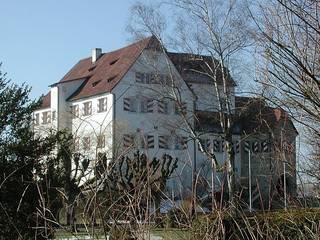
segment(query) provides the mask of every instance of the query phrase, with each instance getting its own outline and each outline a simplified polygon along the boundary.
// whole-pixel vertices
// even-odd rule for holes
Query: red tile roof
[[[236,111],[233,117],[234,121],[234,129],[238,128],[240,132],[248,134],[249,133],[260,132],[268,132],[272,129],[279,125],[283,121],[288,129],[292,129],[297,135],[298,133],[294,125],[287,112],[280,108],[274,108],[267,105],[265,101],[257,98],[245,97],[240,97],[236,96],[235,99]],[[196,111],[196,115],[197,119],[196,126],[198,130],[204,129],[210,125],[211,129],[215,128],[217,132],[221,131],[219,121],[219,112]]]
[[[74,100],[107,92],[110,92],[119,82],[138,58],[143,50],[147,48],[159,48],[159,43],[155,37],[151,36],[125,47],[109,53],[103,53],[95,63],[92,64],[91,57],[80,60],[57,84],[72,81],[81,80],[85,79],[84,83],[67,99],[69,100]],[[44,98],[40,108],[50,107],[50,91]]]
[[[115,51],[107,53],[103,53],[95,63],[92,64],[91,57],[80,60],[57,84],[72,81],[85,80],[81,85],[67,100],[75,100],[111,91],[120,81],[138,58],[143,50],[149,48],[155,49],[159,50],[161,46],[159,41],[153,36],[152,36]],[[188,75],[184,76],[186,68],[201,68],[202,66],[200,62],[195,60],[195,55],[180,53],[168,53],[168,55],[182,75],[184,79],[188,82]],[[48,107],[50,106],[50,98],[47,93],[45,97],[41,108]],[[230,76],[228,84],[236,85]],[[205,62],[208,57],[204,56],[200,56]]]
[[[120,81],[138,58],[143,50],[152,46],[156,40],[155,37],[149,37],[128,46],[112,52],[102,54],[102,55],[94,64],[91,62],[91,58],[87,58],[80,61],[64,76],[60,82],[65,82],[77,79],[86,79],[76,92],[69,97],[69,100],[74,100],[111,91]]]
[[[40,106],[39,109],[48,108],[51,106],[51,91],[47,93],[47,94],[43,96],[41,101],[42,101]]]

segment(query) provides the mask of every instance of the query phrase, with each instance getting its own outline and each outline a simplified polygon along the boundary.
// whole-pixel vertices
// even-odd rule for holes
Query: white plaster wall
[[[212,84],[208,84],[204,83],[198,84],[193,82],[189,84],[191,88],[194,92],[197,97],[198,97],[196,107],[197,110],[206,111],[211,111],[216,112],[220,111],[219,109],[219,105],[217,93],[214,85]],[[229,87],[230,97],[230,106],[232,111],[234,110],[235,106],[235,102],[234,87]],[[220,95],[222,100],[225,96],[225,94],[223,94],[223,88],[224,87],[220,86],[218,88],[221,95]]]
[[[188,148],[185,150],[163,149],[159,149],[158,137],[161,135],[176,135],[189,137],[189,132],[183,120],[180,115],[174,113],[172,104],[170,114],[162,114],[157,112],[156,104],[154,104],[154,113],[149,113],[129,112],[123,110],[123,98],[130,97],[138,97],[143,96],[155,99],[170,98],[175,98],[171,87],[160,84],[143,84],[135,82],[135,72],[152,73],[157,72],[163,74],[173,75],[175,79],[175,83],[179,88],[181,98],[181,102],[186,102],[187,106],[187,119],[193,124],[192,116],[193,112],[193,98],[191,92],[185,83],[181,78],[171,62],[165,55],[160,53],[156,54],[149,50],[145,50],[138,60],[112,92],[114,92],[116,109],[115,110],[115,143],[119,148],[119,153],[126,150],[121,145],[123,134],[154,135],[154,148],[143,150],[150,158],[159,157],[166,153],[179,159],[179,167],[169,185],[172,187],[183,184],[185,186],[178,189],[191,190],[191,175],[193,155],[193,141],[188,141]]]
[[[36,135],[43,136],[45,136],[50,133],[50,131],[54,130],[56,125],[57,120],[53,121],[52,118],[52,109],[50,108],[44,108],[34,111],[33,115],[33,119],[35,119],[36,114],[39,114],[39,125],[37,125],[33,124],[33,128]],[[47,112],[50,111],[51,117],[51,123],[43,124],[42,121],[42,116],[43,112]]]
[[[57,95],[52,95],[58,99],[53,102],[57,102],[59,115],[58,122],[58,129],[60,130],[65,129],[69,129],[71,128],[70,124],[71,124],[68,114],[70,108],[70,104],[67,100],[80,86],[84,81],[84,79],[80,79],[78,80],[65,82],[63,83],[58,83],[56,86],[58,93]]]

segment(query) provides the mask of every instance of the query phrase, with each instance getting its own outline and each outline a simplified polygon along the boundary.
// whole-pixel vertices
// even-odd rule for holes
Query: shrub
[[[242,212],[238,212],[235,214],[231,214],[230,211],[217,211],[213,214],[197,218],[193,224],[192,231],[195,239],[317,239],[320,234],[320,210],[310,209],[297,209],[299,210],[282,211],[262,213],[258,213],[249,215]]]

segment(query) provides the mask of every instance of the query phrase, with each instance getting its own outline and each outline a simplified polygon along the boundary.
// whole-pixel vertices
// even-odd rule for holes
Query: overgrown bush
[[[236,217],[228,211],[216,211],[215,213],[208,216],[203,216],[195,220],[193,226],[192,231],[195,239],[319,239],[320,233],[320,211],[313,209],[300,209],[298,210],[282,211],[262,213],[253,214],[249,215],[242,212],[237,212]]]

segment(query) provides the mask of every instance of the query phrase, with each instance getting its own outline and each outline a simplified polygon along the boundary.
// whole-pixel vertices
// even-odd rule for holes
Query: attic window
[[[92,83],[92,87],[94,87],[98,85],[101,81],[102,80],[97,80],[99,81],[96,81]]]
[[[108,83],[114,80],[117,76],[116,74],[115,76],[113,76],[107,79],[107,81]]]
[[[89,72],[94,70],[96,67],[96,65],[93,66],[88,69]]]
[[[110,65],[114,65],[119,59],[116,59],[111,62],[110,61]]]

